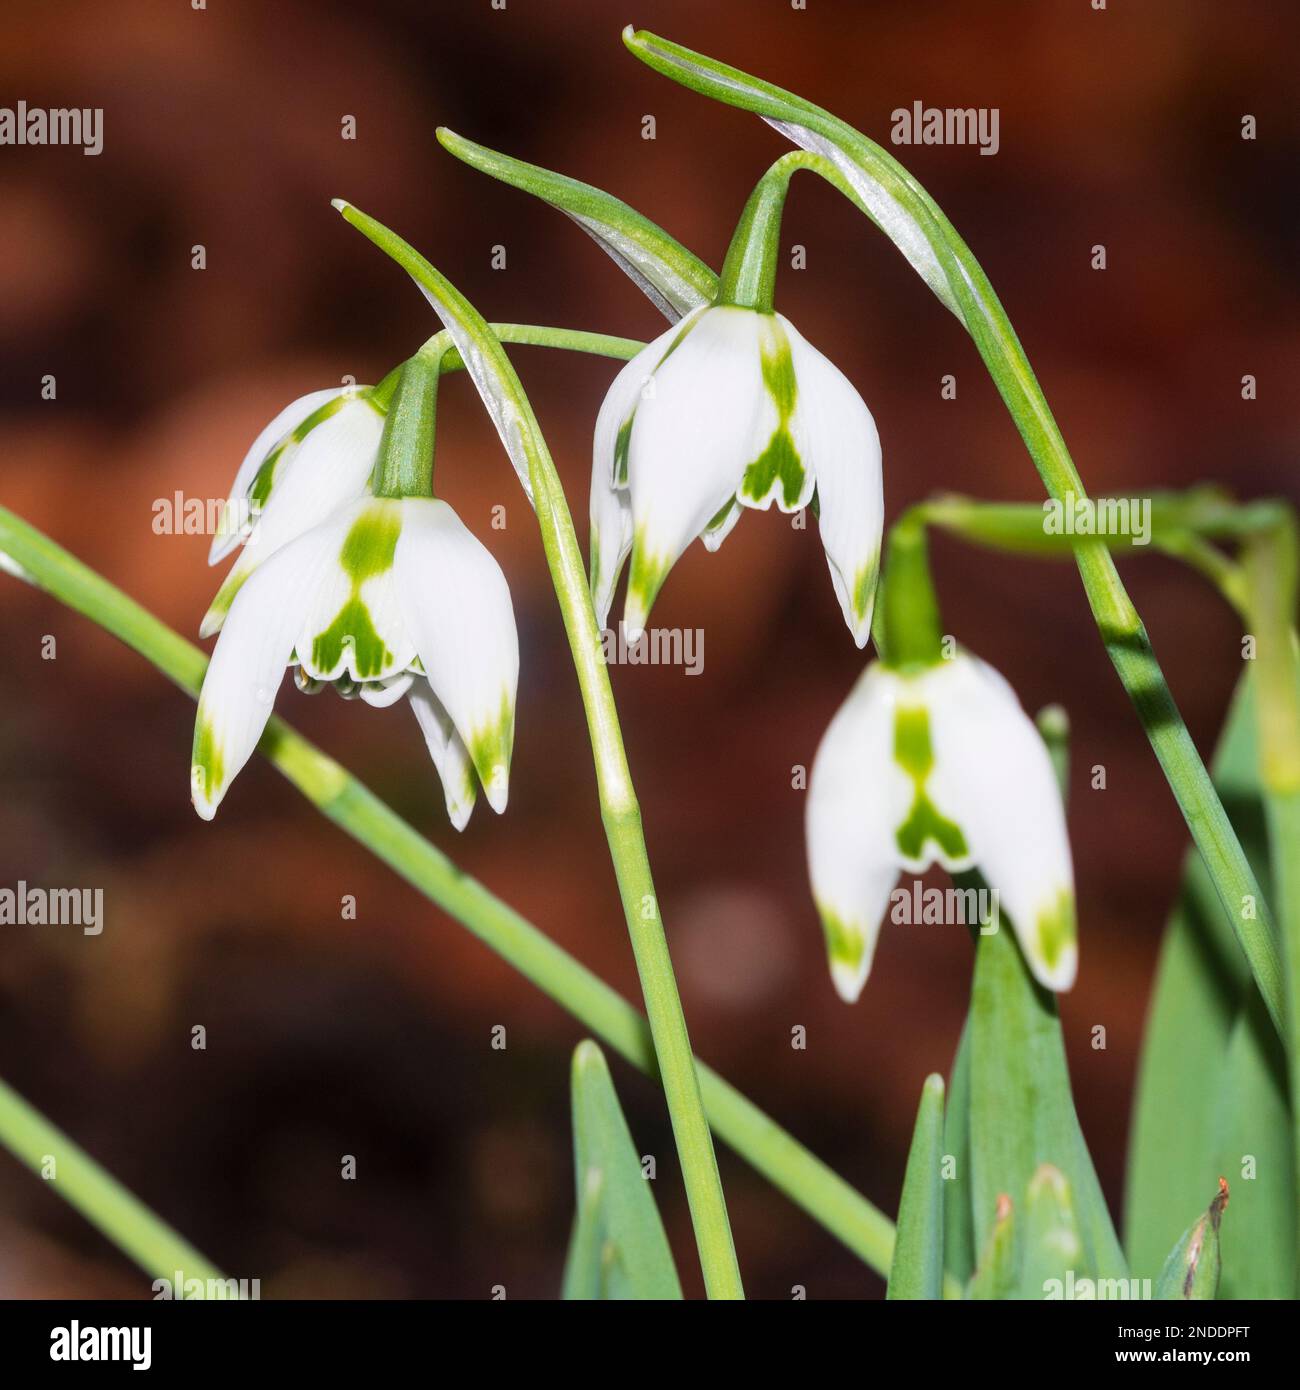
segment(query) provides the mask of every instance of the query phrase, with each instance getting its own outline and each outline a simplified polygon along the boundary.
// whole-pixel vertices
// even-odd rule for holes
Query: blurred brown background
[[[618,32],[627,19],[795,88],[884,141],[898,105],[1000,107],[1001,152],[921,146],[897,151],[964,233],[1009,309],[1089,487],[1098,492],[1221,480],[1247,496],[1295,489],[1295,54],[1300,18],[1290,4],[1055,3],[754,4],[438,3],[85,3],[8,5],[0,104],[103,106],[105,151],[0,148],[0,497],[188,635],[220,578],[205,566],[208,538],[153,534],[155,498],[223,496],[248,441],[282,403],[344,375],[375,381],[437,326],[411,284],[328,208],[342,194],[409,237],[491,317],[654,336],[663,320],[589,240],[556,213],[455,163],[432,139],[436,124],[611,189],[718,265],[748,188],[785,144],[759,121],[677,89],[625,55]],[[261,1278],[265,1296],[554,1296],[573,1207],[567,1081],[579,1025],[320,818],[262,762],[249,765],[211,826],[187,804],[193,706],[134,655],[50,600],[6,579],[0,582],[0,882],[104,887],[105,933],[6,926],[0,956],[0,1072],[232,1275]],[[696,1049],[877,1203],[894,1210],[920,1080],[948,1067],[966,1002],[972,956],[961,929],[887,927],[864,999],[852,1009],[834,999],[804,875],[801,794],[789,787],[861,666],[835,605],[815,531],[794,532],[775,515],[749,515],[717,557],[693,547],[665,588],[655,622],[705,629],[704,672],[628,667],[612,673]],[[1135,1058],[1157,945],[1187,840],[1177,810],[1102,649],[1071,566],[989,558],[940,539],[934,554],[947,627],[1011,678],[1029,709],[1060,699],[1074,719],[1072,820],[1081,905],[1082,975],[1063,1007],[1080,1113],[1108,1191],[1118,1205]],[[499,820],[481,803],[463,837],[450,830],[411,715],[281,691],[279,707],[485,882],[628,995],[638,992],[600,826],[581,708],[532,517],[465,377],[441,393],[437,485],[506,566],[519,618],[524,663],[510,810]],[[828,187],[796,182],[784,239],[807,246],[807,271],[782,271],[777,303],[861,388],[884,439],[888,514],[940,487],[1036,501],[1040,484],[971,344],[883,238]],[[36,1179],[0,1156],[0,1295],[142,1295],[148,1283]],[[1236,621],[1201,582],[1166,560],[1141,557],[1124,570],[1194,737],[1208,751],[1240,664]],[[748,1289],[756,1297],[878,1295],[881,1282],[726,1150],[720,1157]],[[515,352],[584,531],[591,425],[614,365],[524,349]],[[617,1061],[614,1072],[641,1150],[659,1155],[658,1195],[689,1291],[700,1288],[671,1140],[654,1087]],[[357,1155],[358,1180],[339,1180],[343,1153]],[[942,374],[957,375],[958,399],[939,400]],[[358,921],[340,920],[341,895],[357,896]],[[1259,400],[1242,402],[1242,374],[1258,377]],[[1109,269],[1089,269],[1093,244],[1107,245]]]

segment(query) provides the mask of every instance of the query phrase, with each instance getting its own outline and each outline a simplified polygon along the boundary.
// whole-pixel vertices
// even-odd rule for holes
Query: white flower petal
[[[934,671],[928,691],[935,765],[930,781],[934,802],[960,822],[973,858],[1009,916],[1033,973],[1045,987],[1062,992],[1072,986],[1077,970],[1073,870],[1064,810],[1050,757],[1035,726],[1004,679],[987,664],[964,652]]]
[[[764,396],[759,357],[760,314],[737,308],[712,308],[694,320],[686,337],[663,359],[635,413],[629,444],[629,484],[632,502],[633,548],[624,623],[629,641],[641,635],[652,603],[667,573],[690,542],[700,536],[733,494],[750,458],[752,441]]]
[[[899,697],[899,678],[877,663],[868,668],[832,721],[818,749],[809,780],[806,809],[806,832],[810,880],[825,934],[833,982],[841,997],[850,1003],[858,998],[869,972],[881,924],[901,863],[893,834],[911,799],[912,785],[893,759],[893,712]]]
[[[385,418],[365,396],[345,401],[334,414],[311,430],[302,442],[284,457],[276,472],[273,488],[236,562],[221,587],[199,630],[203,637],[219,630],[235,594],[251,573],[282,546],[330,517],[339,507],[363,496],[374,468]]]
[[[621,570],[631,547],[631,521],[630,500],[626,490],[627,446],[633,412],[660,356],[680,330],[675,327],[651,343],[620,369],[601,404],[593,437],[591,489],[589,503],[590,586],[599,626],[604,627]]]
[[[880,441],[871,413],[850,381],[786,321],[797,381],[798,395],[792,432],[805,462],[815,479],[820,509],[820,531],[836,593],[846,621],[860,649],[869,639],[879,563],[884,512]]]
[[[782,512],[793,513],[808,505],[814,486],[814,476],[794,431],[799,393],[792,348],[792,332],[781,315],[757,315],[759,357],[762,386],[757,413],[754,418],[746,466],[736,494],[739,504],[767,511],[775,501]]]
[[[247,452],[238,470],[223,512],[223,520],[210,548],[208,564],[216,564],[236,547],[249,533],[252,522],[247,511],[247,501],[249,490],[266,457],[318,408],[342,393],[344,387],[320,390],[303,396],[281,410],[259,434]]]
[[[445,502],[431,499],[404,499],[401,534],[396,547],[396,590],[402,615],[434,694],[446,709],[471,756],[493,810],[500,812],[506,807],[519,663],[518,639],[509,588],[498,563]]]
[[[414,643],[405,626],[396,593],[395,556],[404,515],[401,502],[369,498],[340,510],[322,529],[332,538],[334,562],[326,568],[304,617],[296,646],[298,661],[311,678],[332,681],[344,675],[361,682],[381,681],[407,669],[415,655]]]
[[[275,695],[285,672],[304,613],[329,557],[330,536],[313,531],[285,548],[255,574],[237,596],[206,673],[198,704],[191,767],[192,800],[200,817],[211,820],[228,787],[253,752],[272,711]]]
[[[410,704],[424,736],[428,750],[443,787],[447,812],[453,826],[459,831],[463,830],[471,815],[477,794],[475,774],[471,758],[447,711],[433,694],[426,680],[418,678],[410,691]]]
[[[359,696],[365,703],[374,708],[386,708],[394,704],[409,692],[413,683],[418,678],[411,672],[404,672],[398,675],[383,680],[363,682],[359,689]]]
[[[742,505],[733,496],[719,519],[702,533],[701,539],[709,553],[715,553],[735,527],[742,514]]]

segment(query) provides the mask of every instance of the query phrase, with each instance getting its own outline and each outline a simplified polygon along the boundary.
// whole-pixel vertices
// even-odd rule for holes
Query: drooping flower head
[[[882,920],[900,870],[919,874],[937,862],[951,873],[976,867],[1000,899],[1000,917],[1009,916],[1029,966],[1042,985],[1059,992],[1072,987],[1077,965],[1073,873],[1063,808],[1049,754],[1035,726],[1002,676],[974,655],[962,652],[930,666],[896,669],[872,662],[832,721],[820,745],[809,780],[806,826],[810,876],[837,992],[852,1003],[867,980]]]
[[[328,448],[307,449],[321,422],[305,433],[287,459],[275,440],[283,438],[282,415],[253,447],[264,462],[243,466],[234,494],[274,467],[267,503],[247,535],[246,548],[205,621],[205,631],[221,630],[200,696],[191,767],[192,798],[199,815],[211,819],[234,778],[249,759],[266,725],[283,675],[292,666],[299,687],[311,693],[329,686],[380,708],[408,697],[444,788],[448,814],[458,830],[467,824],[480,783],[495,811],[506,808],[519,661],[517,632],[507,583],[496,561],[444,502],[427,495],[374,496],[375,479],[408,478],[420,492],[430,490],[432,424],[417,417],[431,402],[437,379],[411,361],[398,384],[396,401],[386,417],[366,395],[363,406],[381,420],[378,432],[354,413],[355,427]],[[402,399],[406,426],[394,431],[392,421]],[[273,527],[268,543],[258,544],[263,528]],[[289,409],[299,413],[311,397]],[[402,450],[413,466],[402,468]]]
[[[624,561],[632,555],[623,626],[631,639],[643,630],[653,601],[673,564],[696,537],[716,551],[746,508],[797,512],[816,496],[822,539],[836,594],[858,647],[869,637],[879,559],[883,509],[880,442],[871,414],[852,384],[780,314],[726,304],[696,310],[648,345],[620,371],[602,405],[594,434],[591,500],[591,584],[598,620],[604,626]]]
[[[210,549],[209,564],[217,564],[241,544],[245,547],[227,576],[202,623],[199,634],[205,637],[219,631],[236,593],[255,568],[287,542],[324,519],[337,507],[364,495],[376,463],[386,417],[381,397],[370,387],[346,387],[312,392],[289,405],[268,424],[251,446],[236,475],[220,526]]]

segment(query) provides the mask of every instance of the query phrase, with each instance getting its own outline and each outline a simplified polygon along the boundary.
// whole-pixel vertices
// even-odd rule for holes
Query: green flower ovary
[[[314,637],[312,645],[312,662],[317,671],[334,671],[342,659],[344,645],[351,644],[353,672],[360,679],[371,679],[381,674],[394,658],[377,631],[360,591],[366,582],[387,572],[392,566],[401,524],[400,511],[394,506],[377,503],[362,513],[350,529],[340,552],[339,563],[351,580],[352,590],[348,599],[327,629]]]
[[[906,818],[895,832],[898,848],[909,861],[923,860],[926,843],[934,842],[948,860],[965,859],[969,851],[960,827],[940,814],[928,797],[924,786],[934,762],[930,736],[928,710],[919,707],[900,707],[895,711],[894,756],[897,763],[913,780],[915,791],[914,800]]]

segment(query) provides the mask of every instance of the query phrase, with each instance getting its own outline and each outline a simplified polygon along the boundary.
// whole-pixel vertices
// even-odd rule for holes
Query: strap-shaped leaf
[[[442,127],[437,138],[448,151],[478,170],[540,198],[566,214],[596,241],[672,323],[694,309],[712,302],[718,290],[718,275],[660,227],[617,198],[583,182],[491,150]]]
[[[987,1244],[1002,1194],[1025,1192],[1035,1172],[1046,1162],[1060,1170],[1070,1181],[1084,1258],[1078,1274],[1106,1278],[1127,1278],[1124,1260],[1075,1111],[1055,997],[1034,981],[1012,933],[1004,927],[978,942],[970,1019],[972,1205],[976,1245],[981,1249]]]
[[[1284,1061],[1213,885],[1198,854],[1189,851],[1179,900],[1166,929],[1142,1051],[1130,1147],[1126,1201],[1126,1244],[1135,1276],[1155,1279],[1187,1216],[1220,1173],[1242,1173],[1246,1180],[1234,1184],[1233,1238],[1223,1252],[1222,1294],[1226,1297],[1292,1297],[1295,1275],[1295,1162],[1290,1138]],[[1262,880],[1268,881],[1268,850],[1260,798],[1252,679],[1245,676],[1234,697],[1213,764],[1214,779],[1244,847]]]
[[[944,1083],[941,1076],[932,1073],[924,1082],[907,1165],[899,1211],[896,1241],[887,1288],[887,1300],[939,1300],[943,1294],[943,1221],[944,1215],[943,1178]]]
[[[682,1291],[663,1226],[600,1047],[586,1040],[575,1049],[572,1066],[572,1104],[577,1212],[564,1279],[565,1299],[636,1300],[682,1299]]]
[[[969,1117],[969,1023],[963,1029],[953,1065],[945,1110],[944,1151],[954,1164],[955,1172],[944,1180],[944,1257],[946,1270],[961,1282],[970,1279],[975,1265],[975,1251],[971,1200]]]
[[[975,305],[975,298],[958,292],[974,283],[971,272],[952,248],[959,240],[941,210],[896,159],[848,124],[793,93],[685,47],[629,26],[623,40],[634,54],[656,71],[717,100],[759,115],[797,145],[830,161],[846,182],[856,205],[890,238],[941,301],[976,333],[973,315],[962,308],[963,296]]]
[[[531,466],[538,456],[540,432],[533,410],[516,372],[501,343],[476,309],[430,262],[395,233],[342,199],[332,205],[352,224],[401,266],[421,289],[451,337],[487,409],[529,500],[533,500]]]

